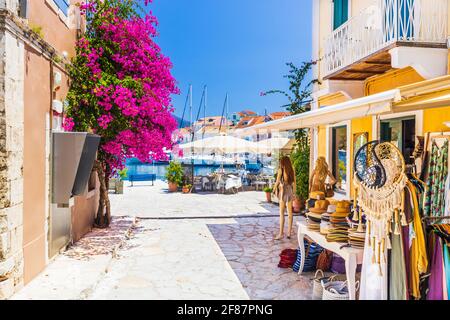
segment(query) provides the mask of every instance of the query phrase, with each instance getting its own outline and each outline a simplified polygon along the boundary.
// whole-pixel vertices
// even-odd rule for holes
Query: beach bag
[[[345,260],[341,257],[338,255],[333,253],[332,256],[331,270],[333,273],[340,274],[344,274],[346,273],[345,264]]]
[[[325,187],[325,197],[327,198],[331,198],[333,197],[335,193],[334,194],[334,189],[333,185],[329,184],[326,184]]]
[[[303,272],[312,272],[316,270],[317,261],[318,257],[323,250],[323,248],[317,244],[305,238],[304,241],[306,258],[304,264]],[[297,258],[295,262],[293,267],[293,271],[298,272],[299,272],[302,257],[301,256],[301,252],[302,251],[298,250]]]
[[[323,291],[322,300],[333,301],[338,301],[349,300],[349,296],[348,283],[347,281],[332,281],[326,282],[322,280],[321,282],[323,289]],[[356,291],[360,290],[359,289],[359,281],[357,281],[356,284]]]
[[[298,254],[298,250],[294,249],[286,249],[282,251],[280,255],[280,261],[278,265],[279,268],[292,268],[296,260],[296,258]]]
[[[323,291],[322,280],[326,279],[323,271],[319,269],[320,270],[317,270],[313,279],[313,287],[312,300],[320,300],[322,299]],[[320,272],[320,276],[319,278],[319,274]]]
[[[333,254],[331,251],[327,250],[323,250],[318,257],[316,266],[317,270],[329,271],[332,263]]]

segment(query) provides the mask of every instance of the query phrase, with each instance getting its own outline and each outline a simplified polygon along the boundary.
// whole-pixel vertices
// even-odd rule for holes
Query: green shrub
[[[172,160],[167,168],[166,175],[165,175],[168,182],[174,183],[178,185],[179,187],[183,182],[183,171],[182,167],[180,163]]]
[[[118,170],[118,174],[121,181],[122,179],[122,181],[127,177],[128,169],[129,168],[125,168],[119,171]]]
[[[273,189],[269,187],[265,187],[263,190],[263,192],[272,193]]]
[[[309,146],[307,147],[301,148],[297,146],[291,155],[291,159],[296,175],[296,194],[299,198],[304,200],[308,199],[309,195],[309,177],[310,155]]]

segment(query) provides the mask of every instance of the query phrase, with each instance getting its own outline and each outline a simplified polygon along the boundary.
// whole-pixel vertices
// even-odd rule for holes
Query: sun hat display
[[[320,191],[315,191],[310,193],[310,198],[313,199],[320,200],[324,200],[325,198],[325,193]]]
[[[361,232],[356,228],[352,228],[354,229],[350,229],[348,233],[348,242],[349,244],[352,248],[363,249],[365,245],[365,231]]]
[[[336,212],[337,206],[330,203],[327,209],[327,213],[331,214]]]
[[[321,214],[327,212],[327,209],[329,205],[329,201],[327,200],[319,200],[315,202],[315,206],[314,207],[309,209],[310,212],[317,213]]]

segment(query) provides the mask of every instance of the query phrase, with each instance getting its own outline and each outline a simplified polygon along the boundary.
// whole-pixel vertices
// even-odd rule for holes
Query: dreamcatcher
[[[367,230],[371,239],[369,246],[379,246],[381,250],[377,250],[384,252],[385,246],[391,249],[390,239],[389,235],[392,231],[392,223],[395,222],[395,234],[400,234],[400,226],[407,224],[404,212],[404,191],[407,181],[407,177],[405,173],[405,164],[404,159],[399,149],[391,143],[387,142],[372,141],[360,148],[355,156],[354,169],[355,202],[362,211],[358,214],[355,210],[355,215],[354,220],[359,219],[360,223],[360,228],[362,229],[361,217],[364,212],[368,221]]]

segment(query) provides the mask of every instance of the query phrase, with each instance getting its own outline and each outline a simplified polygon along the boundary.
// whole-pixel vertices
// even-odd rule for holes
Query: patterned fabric
[[[303,272],[311,272],[316,270],[317,260],[320,254],[323,250],[323,248],[317,244],[315,243],[310,243],[308,240],[304,239],[305,250],[306,252],[306,257],[304,265]],[[301,252],[302,251],[298,250],[297,258],[295,264],[294,262],[293,270],[294,272],[298,272],[300,268],[302,256],[301,258]]]
[[[449,143],[447,139],[441,148],[433,140],[432,151],[430,156],[429,173],[427,181],[427,191],[425,199],[424,212],[426,216],[432,216],[436,217],[445,216],[445,187],[448,174],[448,159]]]

